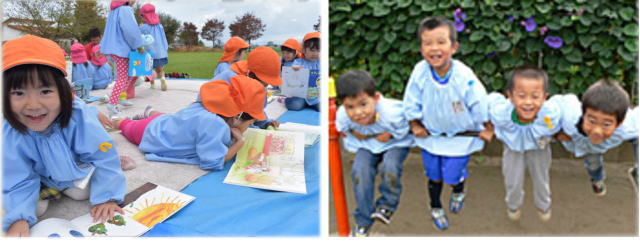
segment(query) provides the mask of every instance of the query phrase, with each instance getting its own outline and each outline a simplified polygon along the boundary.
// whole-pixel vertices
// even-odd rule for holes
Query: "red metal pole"
[[[333,83],[333,78],[329,82],[329,93],[330,97],[329,102],[329,161],[331,182],[333,193],[333,197],[339,236],[345,237],[348,236],[350,231],[344,184],[342,168],[342,163],[339,144],[340,135],[335,126],[336,113],[335,94]]]

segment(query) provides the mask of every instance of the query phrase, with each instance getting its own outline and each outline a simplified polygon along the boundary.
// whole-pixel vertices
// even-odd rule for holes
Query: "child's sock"
[[[429,196],[431,201],[430,206],[431,204],[431,208],[442,208],[442,205],[440,199],[443,183],[441,182],[435,182],[431,180],[428,181]]]
[[[462,193],[464,190],[464,181],[461,182],[455,185],[453,185],[453,193]]]

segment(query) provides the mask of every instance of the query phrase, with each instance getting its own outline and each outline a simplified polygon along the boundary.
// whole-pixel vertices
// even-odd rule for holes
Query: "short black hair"
[[[367,71],[361,70],[351,70],[341,75],[339,79],[335,82],[336,91],[338,99],[342,101],[345,98],[350,97],[354,97],[358,95],[362,92],[364,92],[370,96],[374,96],[376,91],[375,82],[371,75]]]
[[[297,51],[291,48],[287,47],[283,45],[282,47],[281,45],[281,52],[291,52],[296,53]]]
[[[528,66],[524,65],[526,66],[521,66],[513,70],[509,76],[507,81],[506,92],[512,92],[515,85],[515,80],[517,77],[524,78],[539,79],[543,80],[543,84],[545,93],[547,93],[548,87],[548,77],[547,73],[543,70],[539,68],[532,66]]]
[[[618,124],[621,124],[624,120],[627,111],[630,105],[630,101],[628,93],[620,86],[618,82],[608,79],[604,79],[592,84],[582,96],[582,112],[585,113],[587,108],[603,112],[603,113],[615,115]]]
[[[320,38],[310,38],[312,39],[307,39],[307,40],[303,42],[303,48],[306,49],[315,49],[320,50]]]
[[[18,121],[11,108],[10,98],[10,94],[12,90],[22,89],[28,86],[38,86],[41,84],[46,87],[57,86],[60,101],[61,109],[60,113],[56,120],[60,120],[60,127],[65,128],[68,124],[71,118],[73,101],[72,90],[62,71],[56,68],[39,64],[26,64],[13,67],[3,72],[3,113],[4,117],[14,129],[23,134],[27,134],[27,127]]]
[[[442,26],[446,26],[449,28],[451,45],[452,44],[457,43],[457,32],[452,22],[449,20],[443,17],[438,16],[434,17],[430,16],[423,19],[419,25],[418,30],[417,36],[419,41],[421,42],[422,40],[421,36],[424,30],[432,30],[438,27]]]
[[[256,119],[253,117],[249,114],[245,112],[244,112],[240,115],[239,119],[243,121],[246,121]]]
[[[101,37],[101,33],[99,29],[97,28],[93,28],[89,30],[89,39],[96,37]]]

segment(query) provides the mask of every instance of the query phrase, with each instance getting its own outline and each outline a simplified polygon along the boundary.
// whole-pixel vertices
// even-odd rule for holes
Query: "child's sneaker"
[[[105,94],[100,101],[103,103],[109,103],[109,100],[110,96],[106,94]]]
[[[440,208],[436,208],[431,210],[431,216],[434,223],[434,227],[442,231],[448,228],[449,225],[448,222],[444,209]]]
[[[632,167],[627,170],[628,177],[632,185],[634,190],[636,193],[637,195],[638,189],[638,180],[637,171],[637,167]]]
[[[167,89],[167,87],[166,80],[164,78],[160,79],[161,81],[161,89],[162,91],[166,91]]]
[[[607,191],[605,183],[601,180],[602,181],[592,182],[592,189],[594,193],[598,196],[602,196],[606,195]]]
[[[369,236],[369,232],[370,226],[363,226],[357,225],[353,231],[352,233],[352,237],[367,237]]]
[[[122,113],[121,112],[119,109],[117,105],[107,104],[107,109],[109,112],[109,114],[117,115]]]
[[[543,222],[548,222],[551,218],[551,213],[552,215],[551,208],[549,208],[549,209],[545,211],[537,210],[538,214],[540,218]]]
[[[372,213],[370,217],[373,219],[376,219],[384,223],[385,224],[389,224],[390,222],[390,220],[393,214],[394,213],[384,208],[378,208],[376,212]]]
[[[453,193],[450,200],[449,205],[450,212],[456,214],[460,212],[463,206],[465,197],[466,196],[465,193],[461,192],[463,193]]]
[[[507,208],[507,213],[509,218],[513,221],[518,221],[520,219],[521,215],[521,211],[519,209],[513,210],[512,210],[509,208]]]
[[[152,79],[150,82],[150,89],[155,89],[155,83]]]
[[[143,81],[144,83],[144,78],[143,76],[139,76],[136,80],[135,85],[136,87],[141,85],[142,83]]]
[[[134,116],[129,119],[134,120],[138,120],[145,119],[149,117],[150,117],[150,113],[154,110],[153,109],[151,105],[147,105],[144,110],[143,113],[134,115]]]
[[[132,106],[133,104],[133,103],[127,100],[119,100],[118,103],[123,106]]]

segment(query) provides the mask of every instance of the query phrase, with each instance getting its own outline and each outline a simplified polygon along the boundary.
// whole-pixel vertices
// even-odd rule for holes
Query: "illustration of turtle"
[[[96,234],[102,234],[107,235],[107,231],[108,231],[103,223],[99,223],[89,227],[88,230],[91,234],[92,232],[92,236]]]
[[[121,215],[115,215],[112,219],[108,220],[108,223],[113,224],[117,226],[123,226],[127,223]]]

